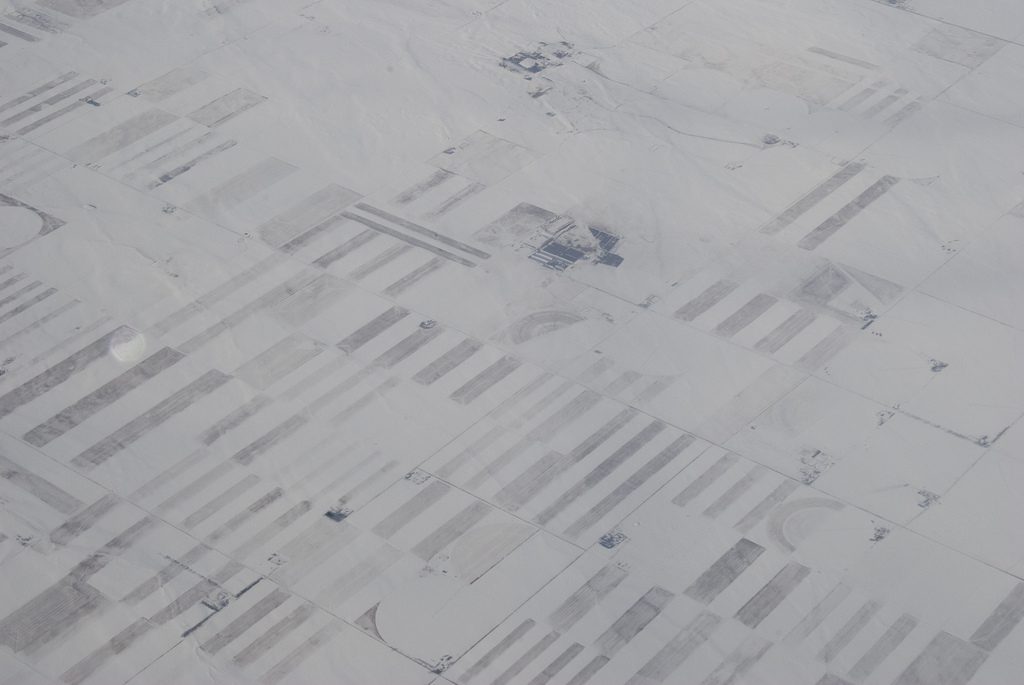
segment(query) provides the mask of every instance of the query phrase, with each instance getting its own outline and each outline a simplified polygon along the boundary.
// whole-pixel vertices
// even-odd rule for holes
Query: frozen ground
[[[125,683],[629,685],[1007,685],[1024,674],[1024,78],[1024,2],[1001,0],[0,0],[0,684]]]

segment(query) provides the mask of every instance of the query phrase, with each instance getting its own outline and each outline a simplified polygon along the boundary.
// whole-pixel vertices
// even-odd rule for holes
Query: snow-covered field
[[[563,685],[1002,685],[1024,682],[1024,101],[1024,2],[1006,0],[0,0],[0,683]]]

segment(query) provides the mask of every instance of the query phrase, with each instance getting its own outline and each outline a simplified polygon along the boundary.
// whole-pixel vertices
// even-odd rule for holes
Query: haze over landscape
[[[1024,2],[995,0],[0,0],[0,685],[222,684],[305,685],[1011,685],[1024,673],[1024,51]]]

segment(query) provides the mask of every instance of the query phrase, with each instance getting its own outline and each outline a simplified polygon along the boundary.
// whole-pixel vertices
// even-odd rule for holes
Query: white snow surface
[[[0,0],[0,684],[627,685],[1003,685],[1024,682],[1024,106],[1024,2],[1001,0]]]

